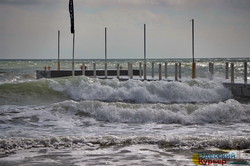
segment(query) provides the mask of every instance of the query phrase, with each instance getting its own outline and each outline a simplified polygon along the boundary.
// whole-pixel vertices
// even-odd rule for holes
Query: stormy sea
[[[78,166],[91,165],[95,166],[110,165],[120,166],[131,165],[161,166],[204,165],[250,165],[250,99],[234,98],[230,90],[222,86],[225,79],[225,62],[235,62],[235,77],[237,81],[243,81],[243,61],[250,61],[250,58],[244,58],[228,59],[222,58],[220,59],[197,59],[197,79],[191,79],[191,59],[156,59],[148,60],[148,75],[150,79],[152,70],[151,61],[156,64],[168,62],[168,80],[163,76],[163,80],[145,81],[138,79],[132,79],[120,82],[117,78],[103,79],[81,76],[36,79],[36,70],[43,70],[45,66],[50,66],[52,70],[57,70],[57,60],[0,60],[0,166],[14,165],[23,166]],[[108,69],[115,69],[118,62],[125,70],[128,62],[133,63],[133,68],[138,69],[140,60],[117,60],[108,60]],[[83,62],[90,70],[94,61],[99,69],[103,68],[103,59],[95,60],[75,60],[75,70],[79,70]],[[175,62],[182,62],[182,81],[174,81]],[[61,60],[61,69],[71,69],[71,60]],[[208,62],[214,62],[214,75],[212,80],[208,71]],[[154,77],[158,77],[158,70],[155,66]]]

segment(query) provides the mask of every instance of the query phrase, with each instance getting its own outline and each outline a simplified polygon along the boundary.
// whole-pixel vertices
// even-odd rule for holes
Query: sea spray
[[[129,80],[124,82],[120,82],[116,79],[108,80],[104,80],[94,79],[83,77],[72,77],[66,80],[54,80],[50,82],[50,87],[55,90],[65,93],[71,97],[74,100],[80,101],[81,100],[97,100],[113,102],[119,101],[123,102],[142,103],[187,103],[189,102],[200,103],[204,102],[207,103],[224,101],[232,97],[232,95],[230,91],[224,87],[221,83],[209,81],[195,80],[183,82],[178,82],[156,81],[149,82],[145,81],[144,82],[137,80]]]

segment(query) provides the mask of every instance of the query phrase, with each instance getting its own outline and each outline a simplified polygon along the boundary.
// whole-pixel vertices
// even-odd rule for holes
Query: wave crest
[[[209,81],[194,80],[183,82],[152,81],[129,80],[121,83],[118,79],[106,80],[94,79],[83,77],[72,77],[67,80],[55,80],[52,82],[50,82],[50,87],[55,90],[66,93],[74,100],[80,101],[81,100],[97,100],[113,102],[114,101],[130,102],[139,103],[184,103],[193,102],[197,103],[204,102],[208,103],[224,101],[232,97],[231,92],[220,83]]]

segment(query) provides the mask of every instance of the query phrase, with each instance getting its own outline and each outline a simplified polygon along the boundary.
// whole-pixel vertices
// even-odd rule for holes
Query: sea
[[[119,81],[116,77],[104,79],[82,76],[73,76],[69,77],[36,79],[36,70],[42,70],[50,65],[51,70],[57,70],[57,60],[0,60],[0,166],[14,166],[101,166],[105,165],[114,166],[167,166],[220,165],[250,165],[250,99],[234,98],[231,91],[223,86],[225,79],[225,62],[234,63],[235,67],[235,80],[243,83],[243,62],[250,62],[250,58],[214,58],[212,59],[196,59],[196,79],[191,78],[192,59],[147,59],[147,74],[150,81],[142,81],[139,76],[134,76],[134,79]],[[141,59],[112,59],[107,61],[109,69],[115,69],[118,63],[124,69],[128,69],[128,62],[132,63],[134,69],[139,69],[140,62],[145,62]],[[88,69],[92,69],[95,62],[98,69],[104,69],[104,59],[76,59],[75,64],[75,70],[79,70],[83,62]],[[181,77],[180,81],[174,81],[175,75],[175,63],[181,63]],[[71,60],[61,60],[61,70],[71,70],[72,66]],[[208,70],[208,62],[214,62],[214,74],[212,77]],[[162,64],[162,80],[158,81],[158,64]],[[165,75],[165,62],[167,62],[167,79]],[[249,73],[247,82],[250,82]],[[154,69],[151,68],[154,61]]]

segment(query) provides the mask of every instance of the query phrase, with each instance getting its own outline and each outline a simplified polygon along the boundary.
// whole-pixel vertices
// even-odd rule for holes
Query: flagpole
[[[74,9],[73,0],[69,0],[69,9],[70,17],[71,29],[71,33],[73,33],[73,45],[72,60],[72,76],[75,76],[75,70],[74,63],[74,59],[75,43],[75,36],[74,21]]]
[[[73,34],[73,46],[72,59],[72,76],[75,76],[75,71],[74,62],[74,58],[75,44],[75,31]]]
[[[58,30],[58,69],[60,72],[60,30]]]
[[[194,19],[191,19],[192,25],[192,79],[195,79],[196,75],[196,65],[194,55],[194,50],[195,52],[194,47]]]

